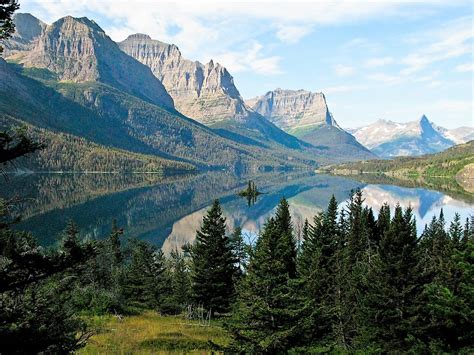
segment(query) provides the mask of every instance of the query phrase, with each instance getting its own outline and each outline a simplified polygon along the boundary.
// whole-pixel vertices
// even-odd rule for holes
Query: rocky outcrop
[[[265,117],[282,129],[289,131],[295,131],[301,129],[306,129],[323,125],[328,125],[337,126],[328,108],[325,97],[323,93],[315,93],[303,90],[287,90],[277,89],[268,92],[264,95],[245,101],[251,108]]]
[[[177,109],[185,115],[207,125],[211,125],[219,121],[231,119],[243,120],[248,117],[251,113],[246,106],[235,85],[232,77],[225,67],[212,61],[204,65],[200,62],[188,60],[183,57],[177,46],[152,39],[146,34],[135,34],[130,36],[125,40],[119,43],[120,48],[126,53],[151,68],[152,72],[163,84],[173,99]]]
[[[173,108],[173,101],[162,84],[151,72],[149,68],[143,65],[124,53],[120,49],[95,22],[86,18],[75,18],[68,16],[61,19],[48,26],[44,26],[39,20],[35,21],[30,14],[24,22],[25,15],[16,17],[20,20],[17,31],[21,36],[15,37],[8,41],[10,48],[17,48],[10,51],[10,58],[27,67],[44,68],[57,74],[58,80],[77,83],[98,81],[115,87],[158,105]],[[21,44],[26,41],[27,45]]]
[[[32,48],[35,42],[43,32],[47,25],[40,20],[28,13],[19,13],[14,15],[15,31],[10,40],[4,42],[4,53],[5,57],[12,56],[19,52],[28,50]]]
[[[308,143],[326,152],[327,156],[334,160],[343,161],[368,159],[376,157],[369,150],[364,147],[350,134],[339,127],[329,110],[323,93],[315,93],[303,90],[288,90],[276,89],[258,97],[245,101],[251,108],[265,117],[274,124],[303,141]]]

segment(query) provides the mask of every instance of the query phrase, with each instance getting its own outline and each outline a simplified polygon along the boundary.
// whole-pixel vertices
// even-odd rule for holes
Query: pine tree
[[[186,306],[192,303],[191,296],[191,282],[190,271],[184,255],[176,250],[173,250],[170,255],[169,264],[169,268],[171,280],[171,288],[172,290],[170,298],[168,300],[168,307],[165,313],[181,313],[186,307]]]
[[[191,250],[192,263],[193,267],[192,282],[192,287],[195,300],[198,305],[203,305],[206,309],[210,309],[212,314],[215,312],[227,312],[233,299],[234,291],[235,259],[232,252],[228,237],[226,235],[226,221],[223,216],[219,201],[215,200],[212,206],[204,217],[202,226],[196,235],[196,241]]]
[[[296,244],[293,233],[293,227],[290,213],[289,209],[289,205],[286,199],[282,198],[277,208],[275,215],[275,226],[277,230],[281,237],[281,242],[283,246],[282,251],[285,254],[281,256],[286,265],[290,278],[296,278],[296,259],[297,255]]]
[[[137,309],[144,309],[157,308],[160,303],[160,296],[165,296],[165,289],[170,286],[165,285],[167,281],[164,257],[161,251],[157,251],[155,247],[143,241],[133,240],[131,248],[131,260],[125,271],[125,278],[123,287],[128,306]]]
[[[279,353],[287,350],[294,344],[298,329],[296,320],[299,306],[295,298],[291,275],[293,266],[289,264],[286,259],[288,255],[288,235],[282,232],[283,221],[289,222],[285,210],[288,207],[285,200],[279,206],[279,221],[271,217],[267,222],[251,256],[247,273],[240,286],[237,302],[233,314],[233,320],[231,324],[231,329],[234,339],[235,350],[253,353]],[[287,222],[286,227],[290,227]]]
[[[364,300],[366,319],[363,331],[362,339],[366,342],[370,341],[385,351],[401,351],[409,349],[410,345],[407,340],[414,334],[412,319],[416,316],[416,305],[415,301],[419,295],[420,291],[417,269],[419,262],[418,257],[416,229],[411,209],[407,208],[404,212],[398,204],[388,230],[384,235],[380,243],[379,253],[371,266],[367,284],[368,291]]]
[[[236,278],[239,280],[246,268],[246,264],[248,255],[247,250],[247,246],[244,241],[242,234],[242,230],[240,227],[236,227],[229,239],[230,246],[236,262]]]
[[[461,247],[461,243],[463,235],[463,229],[461,223],[461,218],[459,214],[460,213],[455,213],[454,218],[450,225],[449,230],[449,236],[453,244],[453,245],[456,249],[460,249]]]

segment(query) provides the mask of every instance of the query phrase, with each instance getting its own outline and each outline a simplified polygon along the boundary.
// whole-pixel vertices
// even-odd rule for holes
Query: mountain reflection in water
[[[11,176],[0,184],[0,195],[4,198],[21,197],[23,201],[17,209],[24,219],[14,228],[31,231],[44,246],[55,243],[68,220],[72,219],[77,223],[84,238],[104,238],[110,231],[112,220],[116,220],[118,225],[124,228],[127,236],[146,240],[163,247],[165,254],[185,243],[192,243],[206,211],[215,198],[219,198],[226,218],[229,232],[241,225],[244,235],[251,239],[255,238],[267,218],[271,216],[282,196],[289,200],[294,226],[298,233],[306,218],[311,222],[315,214],[325,209],[330,198],[333,193],[343,208],[351,190],[359,188],[364,192],[365,203],[377,212],[383,203],[388,202],[393,208],[397,202],[403,207],[412,206],[417,219],[418,233],[443,208],[447,221],[451,220],[455,212],[459,212],[464,219],[474,212],[474,203],[471,195],[452,197],[445,193],[419,187],[413,188],[392,185],[360,182],[351,178],[303,173],[265,173],[249,176],[239,176],[224,172],[211,172],[203,174],[180,176],[162,176],[150,174],[34,174],[18,176]],[[249,206],[246,200],[238,196],[238,192],[247,187],[249,179],[255,182],[259,189],[264,192],[253,205]]]

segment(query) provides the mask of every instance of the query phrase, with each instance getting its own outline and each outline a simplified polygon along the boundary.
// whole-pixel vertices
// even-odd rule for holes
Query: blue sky
[[[259,1],[222,1],[218,2],[181,0],[174,3],[148,0],[130,1],[98,0],[20,0],[21,12],[30,12],[49,24],[64,15],[86,16],[94,20],[117,42],[136,32],[146,33],[157,39],[178,45],[186,58],[206,62],[212,59],[228,67],[243,98],[250,98],[276,88],[301,89],[325,92],[330,109],[342,127],[358,127],[382,118],[401,122],[416,120],[423,114],[436,123],[445,127],[474,126],[473,109],[473,6],[470,1],[446,0],[397,1],[391,0],[366,1],[350,0],[274,2],[269,0]]]

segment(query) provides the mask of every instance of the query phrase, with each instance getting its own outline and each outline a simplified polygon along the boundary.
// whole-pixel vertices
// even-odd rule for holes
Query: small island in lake
[[[248,198],[247,199],[249,207],[250,206],[256,203],[257,197],[263,193],[259,191],[258,190],[255,183],[249,180],[247,188],[238,193],[239,196]]]

